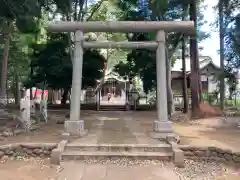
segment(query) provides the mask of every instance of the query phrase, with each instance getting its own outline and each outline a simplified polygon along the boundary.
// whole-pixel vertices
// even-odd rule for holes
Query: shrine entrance
[[[47,28],[49,31],[56,32],[74,32],[74,38],[75,46],[73,62],[72,95],[70,107],[70,116],[69,120],[65,121],[65,131],[72,135],[82,136],[85,132],[84,121],[80,115],[81,109],[81,105],[80,98],[81,100],[83,57],[83,48],[87,49],[91,48],[100,49],[116,48],[133,49],[148,49],[156,51],[156,72],[157,94],[156,92],[157,100],[157,116],[154,120],[153,127],[153,133],[149,136],[158,137],[163,137],[167,138],[168,134],[173,132],[172,122],[168,120],[167,99],[166,65],[165,42],[166,32],[179,32],[184,34],[187,33],[195,36],[196,32],[193,21],[124,21],[102,22],[95,21],[85,22],[80,22],[62,21],[49,24]],[[156,37],[155,41],[135,42],[137,41],[128,42],[124,41],[120,42],[116,42],[106,41],[108,42],[88,41],[84,41],[84,33],[88,32],[105,32],[136,33],[146,33],[151,32],[155,33]]]
[[[99,90],[99,100],[100,106],[103,105],[120,105],[124,106],[125,105],[127,100],[126,95],[128,93],[126,93],[129,88],[129,84],[128,81],[119,76],[115,73],[113,72],[109,72],[111,73],[106,74],[104,78],[104,82]]]

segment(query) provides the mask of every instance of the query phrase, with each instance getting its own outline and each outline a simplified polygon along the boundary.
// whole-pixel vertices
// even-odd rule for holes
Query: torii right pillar
[[[158,44],[158,46],[156,52],[156,73],[157,89],[156,93],[157,99],[157,118],[154,122],[153,130],[150,134],[151,137],[159,139],[170,139],[175,138],[175,135],[173,134],[174,130],[173,129],[172,122],[168,120],[167,99],[167,90],[166,69],[166,63],[165,42],[165,32],[163,31],[158,31],[156,36],[156,40]]]

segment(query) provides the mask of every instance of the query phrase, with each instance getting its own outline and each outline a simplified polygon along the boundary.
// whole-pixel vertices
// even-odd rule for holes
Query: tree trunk
[[[191,69],[191,96],[192,100],[191,101],[192,113],[192,117],[197,117],[199,114],[200,110],[199,91],[200,87],[199,89],[199,64],[198,53],[197,37],[195,36],[191,36],[190,39],[190,51]],[[196,2],[197,1],[193,0],[192,1],[190,5],[190,20],[194,21],[195,23],[195,29],[196,27],[196,23],[197,19],[196,12]]]
[[[6,98],[7,100],[6,102],[8,105],[9,101],[9,93],[8,82],[8,78],[6,81]]]
[[[52,88],[48,88],[48,98],[47,99],[49,103],[53,104],[53,89]]]
[[[183,106],[184,104],[183,111],[184,113],[188,113],[188,101],[187,86],[186,68],[185,50],[185,36],[183,36],[182,39],[182,81],[183,79],[182,83],[182,87],[183,103],[184,103]]]
[[[20,97],[21,99],[20,95],[21,97],[20,92],[20,86],[19,77],[17,74],[15,77],[15,83],[14,81],[15,85],[15,104],[19,105],[20,103]]]
[[[220,47],[220,67],[222,71],[223,74],[224,71],[224,33],[223,10],[223,5],[222,1],[219,1],[219,31]],[[221,110],[224,110],[224,101],[225,91],[224,76],[221,76],[220,81],[220,106]]]
[[[185,59],[186,53],[186,44],[185,39],[186,41],[186,37],[183,33],[182,38],[182,68],[182,87],[183,103],[183,113],[188,113],[188,109],[189,105],[188,100],[187,83],[186,68],[186,57]],[[187,5],[183,4],[182,9],[183,13],[182,17],[182,21],[186,20],[186,15],[183,14],[186,13],[188,8],[189,8],[189,5],[185,6]]]
[[[30,100],[33,100],[34,99],[33,94],[32,88],[33,88],[31,84],[30,91]],[[33,69],[32,64],[31,62],[30,69],[30,77],[34,76],[33,75]]]
[[[0,98],[5,99],[6,97],[6,87],[7,75],[8,65],[9,51],[10,37],[10,33],[9,31],[5,38],[4,51],[4,58],[2,62],[2,66],[1,81]]]
[[[58,93],[57,95],[58,90],[54,89],[53,88],[53,92],[51,93],[53,93],[52,100],[52,104],[56,104],[56,103],[58,99]]]
[[[171,116],[175,109],[174,107],[173,98],[173,94],[171,86],[171,61],[172,63],[171,59],[166,59],[166,68],[167,76],[166,74],[167,82],[167,99],[168,105],[167,103],[168,107],[168,115]]]
[[[172,60],[172,56],[173,55],[169,56],[168,48],[165,48],[166,56],[166,71],[167,75],[166,73],[167,87],[167,99],[168,105],[167,103],[168,109],[168,114],[170,117],[175,110],[175,107],[173,101],[173,95],[171,83],[171,68]]]
[[[63,94],[62,95],[61,104],[66,104],[67,98],[68,100],[68,95],[69,89],[67,88],[65,88]]]

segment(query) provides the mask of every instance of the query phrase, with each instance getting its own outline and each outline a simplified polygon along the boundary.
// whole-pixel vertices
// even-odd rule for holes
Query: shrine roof
[[[202,69],[209,65],[212,65],[214,68],[219,69],[220,67],[214,63],[213,62],[211,57],[207,56],[199,56],[199,68]],[[182,61],[181,57],[178,57],[172,69],[172,71],[182,71]],[[186,58],[186,72],[190,72],[191,68],[190,67],[190,58],[188,55]]]
[[[108,70],[105,75],[104,78],[104,82],[105,82],[109,79],[115,79],[120,82],[126,82],[126,80],[124,80],[124,78],[122,76],[118,75],[118,73]],[[100,79],[99,81],[101,81]]]
[[[126,82],[126,80],[124,80],[124,78],[118,75],[118,74],[114,72],[110,72],[106,74],[104,78],[106,82],[108,79],[116,79],[118,81],[122,82]]]

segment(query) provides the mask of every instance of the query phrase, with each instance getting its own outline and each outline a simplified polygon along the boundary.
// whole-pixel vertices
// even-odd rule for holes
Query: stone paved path
[[[97,144],[157,144],[161,141],[150,138],[144,131],[143,131],[139,122],[134,120],[131,116],[132,115],[125,112],[113,112],[112,115],[106,116],[97,115],[93,114],[91,118],[96,120],[95,121],[87,120],[85,118],[85,123],[88,127],[87,129],[89,130],[88,134],[84,137],[76,140],[74,142],[80,143]]]
[[[140,180],[180,180],[176,173],[170,168],[162,167],[160,167],[156,165],[148,165],[140,166],[126,167],[110,164],[105,165],[97,164],[85,164],[81,162],[75,162],[72,161],[68,162],[64,162],[62,165],[62,170],[57,179],[58,180],[135,180],[133,179]]]
[[[62,166],[63,170],[59,174],[58,180],[131,180],[135,179],[142,180],[179,180],[176,174],[170,169],[168,169],[154,165],[129,167],[118,166],[113,164],[102,165],[100,164],[84,164],[84,162],[78,161],[64,162],[63,161]],[[89,132],[85,137],[75,140],[69,143],[92,144],[159,144],[160,141],[148,137],[146,133],[142,130],[140,124],[133,119],[130,114],[119,112],[113,112],[111,116],[106,117],[101,115],[95,116],[93,113],[92,117],[96,120],[91,122],[91,125],[88,124]],[[87,119],[85,122],[89,123]]]

